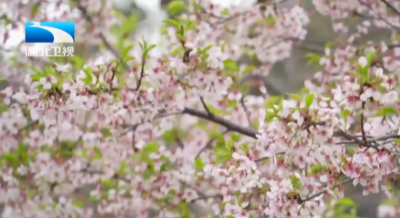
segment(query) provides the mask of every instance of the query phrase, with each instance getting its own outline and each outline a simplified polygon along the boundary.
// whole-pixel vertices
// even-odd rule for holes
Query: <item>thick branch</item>
[[[400,11],[389,2],[386,0],[381,0],[384,4],[392,10],[400,17]]]
[[[185,114],[187,114],[204,119],[215,123],[225,127],[227,128],[227,130],[239,133],[255,139],[256,139],[257,132],[253,130],[250,128],[243,127],[237,124],[231,122],[221,117],[215,116],[211,116],[206,112],[205,112],[190,108],[185,108],[182,112]]]

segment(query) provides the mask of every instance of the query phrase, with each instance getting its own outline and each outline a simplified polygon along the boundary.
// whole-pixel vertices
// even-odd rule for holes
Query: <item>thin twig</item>
[[[264,157],[254,160],[255,163],[257,163],[261,162],[270,158],[271,157]],[[287,152],[280,152],[275,154],[276,156],[285,154]]]
[[[145,60],[142,61],[140,76],[137,84],[137,85],[135,89],[135,91],[138,91],[140,89],[142,82],[143,79],[145,75],[144,72]]]
[[[195,159],[199,157],[203,151],[204,152],[206,149],[210,148],[210,147],[212,144],[216,139],[217,138],[214,138],[210,139],[202,149],[196,154]],[[228,131],[229,133],[229,130],[225,130],[222,134],[223,135],[227,133]]]
[[[135,148],[135,139],[136,131],[139,126],[139,124],[135,124],[132,128],[133,133],[132,134],[132,138],[131,138],[132,140],[131,145],[134,152],[138,149]]]
[[[240,101],[241,104],[245,112],[246,118],[248,122],[249,127],[253,129],[251,120],[250,115],[250,113],[244,102],[244,96],[243,96]]]
[[[193,199],[189,202],[193,203],[200,200],[205,200],[213,198],[218,198],[222,199],[223,197],[223,195],[221,194],[214,194],[216,195],[204,196],[199,196],[198,198],[194,199]]]
[[[206,104],[205,103],[204,99],[202,98],[204,97],[200,97],[201,102],[203,106],[207,113],[210,117],[214,115],[210,112],[210,111]]]
[[[304,199],[300,199],[299,203],[301,204],[305,202],[313,199],[327,192],[328,191],[328,187],[327,186],[324,190],[312,195],[311,195],[308,197]],[[348,183],[354,180],[352,178],[348,178],[346,179],[340,183],[335,185],[332,187],[330,188],[333,189],[334,189],[338,187]]]
[[[119,60],[120,60],[124,67],[128,70],[129,68],[127,64],[125,63],[124,63],[119,54],[113,46],[109,43],[104,34],[100,32],[98,34],[101,40],[107,49]],[[80,2],[81,1],[76,1],[78,10],[80,10],[84,16],[87,21],[93,25],[93,20],[92,18],[87,11],[85,7],[84,8]]]
[[[176,136],[175,139],[178,146],[183,149],[184,148],[184,144],[180,138],[181,137]]]
[[[35,121],[33,121],[29,123],[23,127],[19,129],[17,133],[14,135],[18,135],[21,134],[22,131],[26,130],[39,123],[39,121],[37,120]]]
[[[360,122],[362,135],[362,139],[365,143],[367,141],[366,139],[366,135],[364,125],[364,113],[366,102],[362,101],[362,107],[361,116],[361,120]]]

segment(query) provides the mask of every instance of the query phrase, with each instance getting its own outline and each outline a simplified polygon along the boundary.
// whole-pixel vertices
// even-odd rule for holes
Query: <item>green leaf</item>
[[[74,64],[77,69],[81,69],[85,64],[85,62],[81,57],[77,56],[72,56],[68,58],[74,63]]]
[[[167,19],[163,21],[165,22],[163,23],[169,24],[177,28],[179,28],[179,23],[176,21],[172,19]]]
[[[176,134],[176,130],[174,129],[170,130],[165,131],[163,135],[162,134],[162,139],[168,144],[174,143],[176,141],[175,138]]]
[[[97,147],[94,147],[95,155],[94,153],[93,159],[102,159],[102,153],[99,147],[95,146]]]
[[[87,85],[93,84],[92,83],[93,79],[92,69],[90,68],[84,68],[83,70],[86,76],[86,78],[82,78],[81,81],[82,81]]]
[[[153,44],[151,45],[149,46],[151,47],[148,47],[147,51],[150,51],[156,47],[156,46],[157,45]]]
[[[376,116],[380,116],[395,115],[398,113],[397,109],[388,107],[389,108],[383,108],[378,111],[375,115]]]
[[[232,151],[225,149],[227,148],[223,149],[217,148],[219,149],[215,149],[214,152],[216,156],[230,156],[232,155]]]
[[[240,135],[235,133],[231,133],[233,134],[230,134],[230,137],[232,141],[236,142],[240,140]]]
[[[106,128],[102,128],[104,129],[101,129],[101,133],[104,138],[111,137],[112,135],[112,131],[111,133],[110,129]]]
[[[217,157],[216,160],[217,163],[222,163],[232,158],[233,151],[231,150],[233,149],[227,150],[229,149],[229,145],[227,146],[228,143],[226,143],[224,144],[219,141],[220,142],[217,142],[215,147],[214,149],[214,153],[216,156]]]
[[[169,163],[165,162],[167,163],[163,163],[160,168],[160,172],[164,172],[168,170],[169,167]]]
[[[232,140],[230,139],[226,142],[225,146],[227,150],[228,151],[232,151],[233,143],[232,145]]]
[[[103,186],[107,188],[105,189],[109,189],[113,187],[112,181],[108,179],[104,179],[102,182]]]
[[[132,56],[126,56],[123,60],[124,63],[130,61],[130,60],[134,60],[135,58]]]
[[[325,46],[326,50],[327,49],[333,48],[333,44],[331,43],[327,43]]]
[[[7,79],[3,77],[0,77],[0,82],[6,81]]]
[[[351,198],[347,197],[344,197],[338,201],[337,204],[349,206],[355,206],[355,204],[353,200]]]
[[[209,51],[208,50],[212,48],[214,46],[211,44],[207,46],[201,51],[201,53],[205,54]]]
[[[220,13],[220,15],[225,16],[231,15],[230,14],[230,13],[228,9],[226,8],[224,8]]]
[[[368,69],[374,61],[376,53],[376,50],[374,50],[374,51],[368,54],[366,58],[367,60],[367,64],[366,68],[368,65]]]
[[[211,113],[217,115],[222,115],[226,114],[223,110],[219,109],[216,108],[210,105],[207,105],[208,108]]]
[[[222,142],[222,144],[225,144],[225,139],[223,135],[221,133],[217,132],[212,132],[210,135],[211,137],[216,139],[218,142]]]
[[[308,59],[307,65],[311,65],[315,63],[319,63],[320,59],[320,56],[317,54],[312,53],[308,53],[307,55],[306,53],[306,56]]]
[[[118,168],[118,172],[121,173],[123,173],[128,166],[125,160],[122,160],[121,164],[120,162],[120,167]]]
[[[347,122],[347,119],[348,117],[351,113],[351,111],[347,109],[344,109],[342,112],[342,116],[345,121]]]
[[[35,17],[35,16],[39,11],[41,4],[41,2],[39,2],[35,4],[31,7],[30,14],[32,18]]]
[[[305,100],[305,104],[306,108],[309,108],[312,104],[314,100],[315,97],[313,93],[310,93],[310,94],[306,96]]]
[[[150,142],[148,143],[144,146],[143,151],[150,153],[153,153],[158,152],[158,146],[157,142]]]
[[[81,200],[73,199],[72,200],[73,205],[74,205],[79,208],[83,208],[84,204],[85,203]]]
[[[400,146],[400,139],[394,139],[396,140],[392,140]]]
[[[249,145],[247,144],[241,144],[243,145],[239,145],[239,148],[245,152],[247,155],[249,153],[250,149]]]
[[[270,16],[268,16],[266,20],[268,25],[274,25],[275,24],[277,20],[276,21],[276,17]]]
[[[216,161],[216,163],[223,163],[231,159],[232,157],[232,155],[225,155],[221,156],[217,156]]]
[[[167,5],[167,11],[170,16],[173,16],[177,15],[186,11],[186,7],[184,2],[176,0],[175,0],[171,2]]]
[[[205,169],[204,168],[204,165],[201,158],[200,159],[199,157],[195,159],[195,165],[196,169],[201,170]]]
[[[241,73],[241,74],[245,74],[255,69],[255,67],[253,66],[247,66]]]
[[[290,177],[291,182],[293,187],[297,189],[301,189],[301,185],[300,180],[297,176],[293,175]]]
[[[125,48],[123,50],[121,54],[121,59],[124,59],[128,53],[133,47],[133,45],[130,45]]]
[[[358,77],[358,73],[355,71],[350,71],[349,74],[357,78]]]
[[[232,59],[228,59],[223,62],[224,64],[224,68],[227,70],[238,71],[240,68],[235,61],[231,60]]]
[[[297,100],[301,100],[301,96],[299,94],[291,93],[286,94],[291,98]]]

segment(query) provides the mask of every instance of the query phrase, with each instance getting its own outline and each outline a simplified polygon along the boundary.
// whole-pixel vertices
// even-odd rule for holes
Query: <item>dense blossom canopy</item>
[[[196,217],[260,217],[264,215],[281,218],[332,217],[356,217],[352,202],[344,196],[343,184],[362,185],[365,195],[383,191],[390,197],[399,193],[392,187],[399,179],[400,110],[398,78],[400,74],[400,0],[313,0],[313,11],[307,10],[300,1],[292,7],[279,7],[286,1],[267,1],[246,7],[242,5],[222,7],[209,0],[190,1],[186,7],[175,0],[167,6],[170,19],[157,21],[149,17],[138,23],[136,15],[124,15],[113,9],[113,1],[86,0],[76,1],[11,0],[4,3],[8,9],[0,12],[0,17],[7,25],[3,43],[9,40],[11,30],[21,28],[25,21],[76,21],[76,57],[40,58],[26,57],[22,51],[31,45],[22,44],[15,56],[5,57],[0,71],[12,85],[1,91],[0,140],[0,202],[12,208],[14,218],[99,217]],[[249,86],[239,86],[240,79],[247,74],[268,75],[272,66],[290,56],[294,45],[305,39],[311,12],[331,17],[337,40],[325,47],[323,56],[309,53],[310,63],[318,66],[314,76],[305,82],[305,88],[296,94],[270,96],[264,86],[260,85],[261,96],[246,95]],[[372,27],[392,32],[390,41],[362,43],[361,39]],[[158,29],[161,22],[161,36],[151,40],[134,33],[136,29],[145,26]],[[396,217],[400,215],[399,205],[392,199],[380,212]],[[249,57],[251,63],[244,64],[240,61],[243,56]],[[354,18],[363,20],[354,26]],[[183,6],[186,11],[176,15]],[[50,17],[47,10],[56,11]]]

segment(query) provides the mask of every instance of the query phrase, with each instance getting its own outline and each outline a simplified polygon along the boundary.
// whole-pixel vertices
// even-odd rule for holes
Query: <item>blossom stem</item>
[[[246,118],[248,122],[249,128],[252,128],[253,129],[251,120],[250,115],[250,113],[244,102],[244,97],[242,97],[240,101],[241,104],[245,112]]]
[[[210,139],[204,147],[199,151],[195,157],[196,160],[201,154],[203,152],[211,146],[212,144],[216,139],[217,138],[213,138],[211,139]],[[225,133],[229,132],[229,130],[225,130],[222,134],[224,135]]]
[[[204,97],[200,97],[201,102],[204,108],[209,116],[213,116],[213,115],[210,111],[206,104],[205,103],[204,99],[202,98]]]
[[[305,202],[313,199],[327,192],[328,191],[328,187],[327,186],[324,190],[309,196],[310,197],[308,197],[304,199],[299,199],[299,204],[301,204]],[[348,183],[354,180],[352,179],[354,178],[348,178],[346,179],[340,183],[333,186],[331,189],[334,189],[338,187]]]

